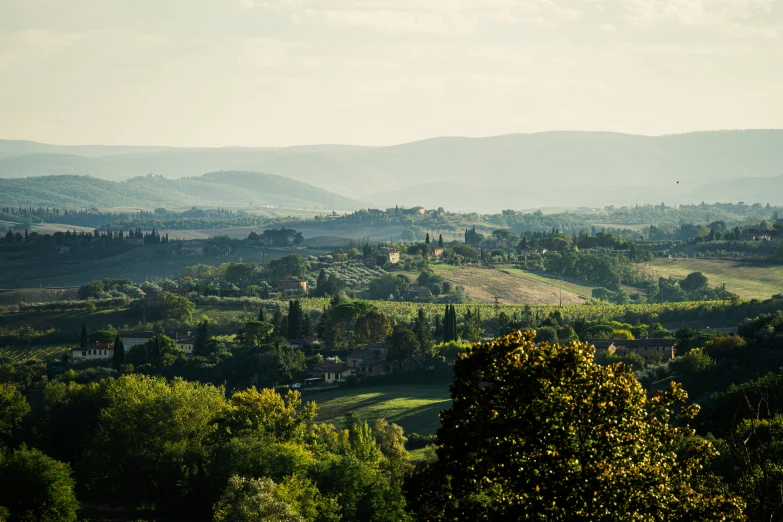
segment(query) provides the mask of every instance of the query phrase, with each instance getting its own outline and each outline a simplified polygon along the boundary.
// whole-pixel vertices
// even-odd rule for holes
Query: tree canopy
[[[696,472],[716,453],[710,442],[697,437],[687,424],[675,422],[671,414],[688,396],[678,384],[648,399],[629,366],[621,364],[602,366],[593,361],[594,349],[585,343],[573,342],[567,345],[536,343],[534,331],[517,332],[491,342],[474,344],[455,364],[451,408],[441,414],[442,426],[438,431],[437,462],[414,476],[408,486],[409,501],[421,520],[620,520],[682,520],[742,520],[743,500],[723,495],[696,478]],[[681,408],[683,418],[691,418],[699,410],[695,405]]]

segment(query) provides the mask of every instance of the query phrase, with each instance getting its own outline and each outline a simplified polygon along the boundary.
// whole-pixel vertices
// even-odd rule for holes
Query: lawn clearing
[[[441,410],[450,407],[451,401],[447,385],[405,385],[401,384],[354,388],[341,388],[324,392],[303,393],[303,401],[315,401],[319,406],[318,421],[331,422],[338,426],[342,425],[344,415],[351,411],[358,413],[370,423],[379,418],[383,418],[402,427],[406,434],[417,433],[424,435],[435,433],[440,424],[438,415]]]
[[[746,299],[758,298],[765,299],[777,293],[783,293],[783,266],[749,262],[700,259],[656,259],[649,262],[638,265],[642,270],[648,270],[654,276],[673,277],[681,279],[693,272],[702,272],[707,278],[711,286],[726,284],[726,290]]]

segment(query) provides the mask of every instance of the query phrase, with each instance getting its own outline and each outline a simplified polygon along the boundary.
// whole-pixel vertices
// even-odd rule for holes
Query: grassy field
[[[698,271],[702,272],[708,279],[710,284],[714,286],[725,284],[726,290],[747,299],[755,298],[764,299],[778,293],[783,293],[783,266],[745,262],[698,259],[656,259],[650,262],[639,265],[640,269],[649,271],[653,276],[684,278],[687,274]]]
[[[560,280],[518,269],[507,268],[495,269],[476,267],[460,267],[442,264],[434,267],[434,272],[455,285],[463,286],[472,300],[485,303],[493,303],[495,296],[500,297],[500,304],[560,304]],[[590,287],[571,282],[563,281],[562,304],[581,304],[590,293]]]
[[[366,420],[371,422],[378,418],[383,418],[402,427],[406,433],[433,434],[441,424],[438,415],[441,410],[449,407],[451,402],[449,391],[446,385],[385,385],[376,387],[344,388],[322,392],[303,393],[303,401],[315,401],[319,407],[318,419],[340,425],[345,414],[351,411],[358,413]]]

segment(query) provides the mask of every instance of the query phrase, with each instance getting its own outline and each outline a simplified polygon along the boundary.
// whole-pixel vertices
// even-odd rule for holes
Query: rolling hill
[[[0,205],[64,206],[80,208],[131,207],[137,208],[178,207],[195,205],[233,207],[261,207],[268,206],[294,208],[324,208],[348,210],[363,207],[362,203],[285,177],[251,172],[230,171],[209,173],[198,177],[171,179],[155,176],[145,176],[133,178],[125,182],[115,182],[87,176],[67,175],[0,179]]]
[[[748,130],[704,132],[654,137],[605,132],[547,132],[478,138],[444,137],[385,147],[359,147],[336,145],[320,145],[274,148],[129,148],[106,147],[104,155],[96,156],[101,147],[63,147],[40,144],[0,142],[0,178],[48,174],[83,174],[117,181],[150,173],[174,179],[219,170],[261,171],[281,175],[378,206],[406,205],[442,206],[453,210],[493,212],[506,208],[518,209],[551,206],[593,206],[665,202],[669,204],[709,201],[751,201],[783,203],[783,184],[770,179],[783,175],[783,130]]]

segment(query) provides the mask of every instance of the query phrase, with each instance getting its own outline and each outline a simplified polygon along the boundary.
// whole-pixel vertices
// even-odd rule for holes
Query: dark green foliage
[[[429,353],[434,341],[433,339],[432,328],[423,309],[419,308],[416,319],[414,323],[413,331],[417,341],[418,347],[418,352],[423,353]]]
[[[72,522],[77,520],[77,510],[79,506],[74,491],[74,481],[71,477],[71,470],[68,465],[53,459],[36,449],[29,449],[24,447],[4,456],[0,455],[0,505],[6,508],[10,514],[9,521]]]
[[[308,268],[308,264],[306,260],[297,254],[291,254],[278,259],[271,260],[268,267],[270,278],[274,281],[278,281],[290,278],[302,278],[306,275]]]
[[[116,335],[113,346],[113,365],[115,369],[120,369],[125,362],[125,351],[123,343],[119,335]]]
[[[83,322],[82,326],[81,333],[80,347],[85,347],[88,345],[89,339],[88,341],[88,336],[85,324]]]

